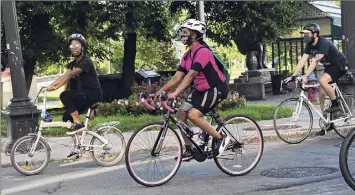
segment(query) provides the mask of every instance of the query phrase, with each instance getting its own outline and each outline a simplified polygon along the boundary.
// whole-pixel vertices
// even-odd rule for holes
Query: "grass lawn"
[[[138,116],[122,115],[124,116],[116,115],[111,116],[98,116],[92,121],[92,125],[103,122],[115,121],[119,121],[120,123],[118,127],[122,132],[131,131],[135,131],[146,123],[160,120],[160,115],[157,116],[153,115],[144,115]],[[273,120],[274,112],[277,106],[271,105],[259,105],[248,104],[241,108],[233,109],[225,111],[219,111],[220,115],[224,118],[231,115],[238,114],[242,114],[250,117],[258,121],[261,120]],[[68,129],[60,128],[51,128],[44,131],[44,135],[55,136],[64,136]],[[61,115],[64,110],[52,110],[50,112],[52,116],[53,121],[61,121]],[[6,120],[2,118],[1,122],[1,126],[2,136],[6,136]],[[85,117],[85,114],[80,115],[83,121]],[[292,113],[291,112],[287,112],[285,115],[286,116]]]

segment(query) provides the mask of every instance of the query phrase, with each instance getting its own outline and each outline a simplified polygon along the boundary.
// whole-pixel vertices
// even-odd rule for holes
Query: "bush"
[[[157,115],[160,112],[152,111],[147,108],[143,104],[139,102],[139,92],[153,93],[157,92],[160,88],[170,80],[170,78],[163,78],[158,82],[154,83],[150,86],[144,83],[139,86],[136,82],[132,88],[133,94],[127,99],[115,100],[110,103],[101,103],[99,110],[99,115],[107,116],[116,114],[123,115],[132,115],[137,116],[145,114]],[[237,92],[233,92],[228,95],[227,99],[221,102],[218,107],[222,112],[229,109],[240,108],[246,105],[246,100],[243,95],[241,98]],[[192,86],[183,91],[185,92],[182,94],[185,98],[192,92]],[[184,99],[181,99],[177,104],[178,107]],[[169,92],[173,90],[172,88]],[[157,100],[154,101],[157,103]]]

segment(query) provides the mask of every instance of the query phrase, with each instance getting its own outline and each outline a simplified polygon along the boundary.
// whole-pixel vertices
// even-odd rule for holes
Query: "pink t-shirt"
[[[215,61],[213,54],[211,50],[207,48],[198,49],[204,45],[199,44],[193,48],[190,53],[190,50],[186,52],[181,60],[178,70],[187,74],[191,69],[199,72],[199,74],[194,78],[194,82],[195,86],[198,91],[205,91],[222,83],[226,81],[226,78],[222,71],[218,67]],[[193,56],[195,61],[192,63]],[[195,54],[196,50],[198,52]]]

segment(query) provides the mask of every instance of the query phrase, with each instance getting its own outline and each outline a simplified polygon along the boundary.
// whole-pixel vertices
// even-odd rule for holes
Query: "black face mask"
[[[304,35],[304,40],[308,43],[313,43],[315,39],[314,36],[310,37],[309,35]]]
[[[181,41],[184,45],[188,45],[188,46],[192,45],[192,37],[190,36],[181,36]]]

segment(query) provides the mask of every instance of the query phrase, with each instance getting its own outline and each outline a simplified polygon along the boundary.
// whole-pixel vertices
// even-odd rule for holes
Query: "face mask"
[[[314,37],[310,37],[309,35],[305,35],[304,38],[304,39],[307,43],[311,43],[314,42]]]
[[[181,42],[185,45],[186,45],[190,46],[192,43],[192,37],[190,36],[184,36],[181,38]]]

